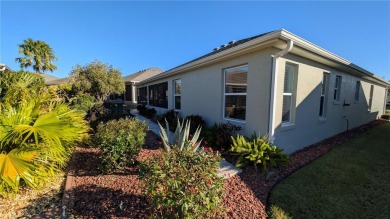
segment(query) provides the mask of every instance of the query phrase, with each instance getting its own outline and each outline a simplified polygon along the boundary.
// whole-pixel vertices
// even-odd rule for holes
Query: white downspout
[[[281,51],[271,56],[272,58],[272,71],[271,73],[272,77],[271,86],[271,95],[270,106],[269,113],[270,111],[269,124],[269,139],[272,143],[275,139],[274,134],[274,128],[275,114],[276,106],[275,108],[276,100],[275,102],[276,97],[278,72],[278,68],[277,61],[278,58],[283,56],[288,53],[292,50],[294,44],[292,40],[289,40],[286,47]]]

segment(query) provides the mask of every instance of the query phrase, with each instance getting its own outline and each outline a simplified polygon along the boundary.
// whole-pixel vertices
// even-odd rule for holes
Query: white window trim
[[[243,67],[248,67],[248,65],[246,63],[245,65],[241,65],[233,67],[231,67],[223,69],[223,101],[222,110],[223,120],[239,123],[246,123],[246,119],[244,120],[231,118],[227,118],[225,114],[226,102],[226,96],[240,96],[245,95],[247,98],[247,92],[243,93],[226,93],[226,70]],[[248,70],[247,75],[249,72],[249,67]],[[245,112],[246,114],[246,109]]]
[[[361,81],[356,81],[355,86],[355,92],[354,99],[354,103],[359,103],[360,99],[360,93],[361,85]],[[357,91],[357,88],[357,84],[359,84],[359,87]],[[357,95],[357,100],[356,98]]]
[[[372,110],[372,105],[374,94],[373,96],[374,92],[374,85],[370,85],[369,101],[368,104],[368,111],[371,112]]]
[[[173,107],[174,111],[180,112],[182,107],[182,106],[181,104],[180,109],[176,109],[176,98],[178,95],[181,99],[181,92],[180,94],[176,94],[176,81],[180,80],[181,83],[181,78],[177,78],[179,79],[174,79],[173,82]],[[180,82],[180,86],[182,85]]]
[[[320,121],[326,121],[327,117],[327,109],[328,111],[327,102],[328,102],[327,99],[329,95],[329,90],[330,76],[330,72],[323,72],[323,77],[321,85],[321,92],[320,99],[322,96],[324,100],[323,104],[322,108],[323,106],[322,112],[323,112],[322,116],[319,116]],[[327,83],[323,86],[325,86],[325,92],[323,95],[322,90],[322,86],[324,82],[324,75],[326,75],[326,77],[327,81],[324,83]]]
[[[281,122],[282,130],[288,130],[294,127],[295,127],[295,114],[296,106],[294,106],[296,102],[295,101],[296,96],[297,82],[298,66],[297,64],[289,62],[286,62],[285,66],[290,65],[294,68],[293,83],[293,91],[291,92],[285,93],[284,90],[284,86],[283,89],[283,97],[286,96],[291,96],[291,99],[289,109],[289,121],[283,121],[283,99],[285,98],[282,98],[282,113]],[[285,76],[284,74],[283,81],[284,83]]]
[[[341,75],[337,75],[336,74],[334,87],[333,92],[334,90],[333,95],[334,104],[339,104],[341,96],[341,89],[342,81],[342,77]],[[336,95],[336,99],[335,100],[334,93],[336,91],[337,91]],[[340,78],[339,79],[339,80],[336,79]]]

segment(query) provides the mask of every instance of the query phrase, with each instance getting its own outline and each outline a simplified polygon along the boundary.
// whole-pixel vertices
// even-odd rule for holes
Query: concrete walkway
[[[236,167],[230,163],[225,160],[222,160],[220,164],[220,170],[218,174],[218,176],[222,177],[226,179],[230,178],[242,172],[242,170]],[[133,115],[138,119],[142,121],[145,121],[148,125],[150,130],[159,136],[160,136],[160,129],[158,125],[149,119],[138,114],[138,110],[134,109],[129,112]],[[172,138],[174,134],[173,132],[169,131],[169,137]]]
[[[160,129],[158,125],[159,124],[157,124],[153,122],[149,119],[138,114],[138,110],[136,109],[134,109],[130,111],[131,114],[135,116],[135,118],[139,119],[139,120],[144,121],[148,124],[149,128],[149,130],[150,130],[159,136],[160,136]],[[173,136],[173,134],[174,133],[170,132],[170,135]]]

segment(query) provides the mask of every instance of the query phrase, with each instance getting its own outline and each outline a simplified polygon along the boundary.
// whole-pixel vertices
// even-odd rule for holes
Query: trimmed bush
[[[156,111],[154,108],[148,108],[144,105],[139,105],[138,104],[137,109],[140,115],[142,115],[148,118],[154,118],[157,112]]]
[[[219,170],[219,165],[221,158],[218,153],[206,153],[203,149],[199,147],[201,143],[198,139],[201,129],[199,125],[191,138],[189,133],[190,125],[190,121],[186,121],[185,124],[179,122],[171,143],[166,132],[160,124],[160,134],[164,144],[164,151],[161,156],[141,163],[140,170],[140,177],[145,183],[144,192],[149,199],[153,206],[154,213],[159,215],[162,218],[195,218],[216,217],[221,215],[224,208],[221,208],[222,200],[222,195],[223,179],[217,175]],[[166,127],[168,130],[168,125],[166,121]]]
[[[217,147],[218,148],[222,150],[229,150],[232,143],[232,137],[237,131],[241,130],[241,127],[233,125],[234,124],[228,123],[221,123],[216,126],[215,137],[215,144]]]
[[[186,117],[185,120],[190,121],[191,121],[190,132],[190,134],[196,133],[195,132],[198,126],[199,127],[205,127],[206,125],[206,123],[201,116],[197,115],[190,115]]]
[[[219,154],[207,153],[202,150],[194,152],[190,146],[180,151],[179,147],[175,147],[168,152],[164,152],[161,157],[148,160],[140,165],[140,177],[145,183],[144,192],[153,205],[154,213],[160,215],[157,217],[166,218],[214,218],[223,213],[222,200],[222,195],[223,179],[217,176],[220,161],[221,161]]]
[[[172,131],[175,131],[175,129],[178,124],[178,119],[180,120],[180,118],[178,118],[177,113],[172,109],[164,113],[158,120],[159,123],[161,124],[165,124],[165,121],[167,121],[169,125],[169,129]]]
[[[278,165],[285,164],[288,158],[287,155],[282,153],[283,149],[280,149],[276,146],[272,145],[272,143],[268,140],[268,136],[265,136],[257,138],[255,133],[249,141],[244,136],[238,135],[236,139],[232,138],[233,143],[230,151],[233,156],[237,156],[238,158],[236,165],[238,167],[243,167],[249,164],[253,164],[257,169],[257,166],[261,166],[262,170],[262,173],[265,173],[267,167],[273,167]]]
[[[111,172],[115,170],[123,170],[130,165],[134,165],[136,157],[140,151],[144,142],[144,139],[146,135],[147,127],[146,123],[136,119],[120,119],[118,120],[113,120],[109,121],[105,124],[100,124],[97,129],[97,132],[94,137],[94,142],[97,146],[101,148],[102,152],[101,159],[101,167],[104,172]]]

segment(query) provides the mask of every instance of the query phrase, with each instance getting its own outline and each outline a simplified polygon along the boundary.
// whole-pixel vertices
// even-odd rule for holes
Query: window
[[[329,73],[323,73],[323,77],[321,87],[320,105],[319,117],[324,118],[326,117],[327,103],[328,90],[329,78]]]
[[[282,123],[292,123],[292,114],[294,98],[295,94],[294,95],[295,90],[295,86],[296,68],[294,65],[290,64],[286,64],[285,68],[284,85],[283,96],[282,117]]]
[[[368,110],[371,110],[372,106],[373,96],[374,89],[374,85],[371,85],[370,89],[369,102]]]
[[[340,76],[336,76],[336,78],[334,90],[334,97],[333,99],[337,101],[341,100],[340,99],[341,87],[342,77]]]
[[[354,98],[355,102],[359,101],[360,89],[360,85],[361,87],[360,81],[356,81],[355,92],[355,97]]]
[[[128,101],[132,101],[132,85],[125,85],[125,100]]]
[[[141,87],[143,88],[139,88],[138,91],[138,103],[141,104],[147,105],[147,87]]]
[[[152,106],[160,107],[164,108],[168,108],[167,93],[168,88],[168,84],[169,83],[165,82],[163,83],[152,85],[149,86],[149,105]]]
[[[224,117],[228,119],[245,120],[246,108],[247,84],[247,80],[248,66],[241,66],[239,67],[232,68],[224,70],[224,80],[225,84],[224,101],[225,101],[224,108]]]
[[[178,80],[174,80],[174,109],[179,110],[181,109],[181,79],[176,79]]]

